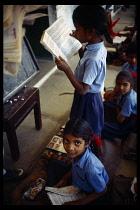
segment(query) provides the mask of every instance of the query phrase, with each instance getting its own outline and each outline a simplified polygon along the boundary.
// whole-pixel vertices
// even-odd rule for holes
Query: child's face
[[[81,43],[85,43],[90,41],[88,40],[92,37],[89,36],[91,36],[89,32],[89,30],[85,30],[83,26],[81,26],[77,23],[74,23],[74,25],[76,29],[76,37]]]
[[[136,66],[137,64],[137,55],[135,54],[129,54],[127,57],[127,59],[128,63],[132,66]]]
[[[72,158],[76,158],[76,161],[78,161],[84,153],[85,152],[85,148],[89,146],[89,143],[86,143],[84,139],[80,137],[76,137],[70,134],[66,134],[65,136],[64,134],[63,142],[64,148],[66,151],[69,157],[70,156]]]
[[[128,92],[130,91],[131,87],[130,81],[129,83],[125,78],[121,78],[119,79],[118,79],[116,83],[118,95],[124,95]]]

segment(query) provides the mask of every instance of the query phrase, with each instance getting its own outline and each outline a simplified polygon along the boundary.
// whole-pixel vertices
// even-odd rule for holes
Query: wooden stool
[[[6,132],[10,148],[12,157],[12,159],[17,160],[19,159],[20,155],[19,149],[16,132],[16,129],[22,122],[31,111],[33,108],[34,110],[35,125],[37,130],[40,130],[42,126],[41,115],[40,105],[39,90],[38,88],[30,87],[25,87],[19,92],[10,99],[10,102],[4,104],[3,109],[3,131]]]

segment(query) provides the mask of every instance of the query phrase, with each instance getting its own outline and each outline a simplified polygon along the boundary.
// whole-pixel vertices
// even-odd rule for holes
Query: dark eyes
[[[65,143],[68,143],[70,141],[67,139],[63,139],[64,144]]]
[[[127,57],[131,59],[132,59],[137,57],[129,56]]]
[[[75,145],[79,145],[83,143],[82,142],[78,140],[75,140],[74,144],[75,142]],[[62,141],[66,144],[69,144],[71,142],[67,139],[65,139]]]
[[[122,83],[124,84],[117,83],[117,86],[121,86],[122,85],[126,87],[127,85],[128,87],[128,83]]]
[[[127,86],[129,85],[126,83],[122,85]]]
[[[80,141],[76,141],[75,143],[76,145],[80,145],[82,143]]]

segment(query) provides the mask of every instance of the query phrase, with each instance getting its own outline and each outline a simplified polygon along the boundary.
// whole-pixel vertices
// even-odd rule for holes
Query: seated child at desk
[[[116,112],[116,117],[113,121],[105,119],[104,128],[103,126],[102,135],[102,139],[106,138],[107,139],[120,138],[126,136],[131,133],[136,133],[137,117],[137,94],[134,90],[133,88],[133,84],[134,82],[133,77],[130,71],[125,70],[119,72],[116,78],[116,88],[119,95],[117,102],[118,103],[114,103],[114,112]],[[106,115],[110,115],[110,117],[113,113],[113,108],[111,112],[109,107],[109,113],[106,113]],[[111,107],[113,107],[113,103],[112,102]],[[108,106],[110,106],[109,104],[108,102]]]
[[[63,187],[71,184],[80,189],[86,192],[87,196],[81,199],[74,201],[64,203],[63,205],[98,205],[103,205],[103,203],[107,201],[108,197],[107,185],[109,180],[108,175],[103,165],[99,159],[93,153],[90,148],[90,142],[94,139],[99,146],[103,142],[94,135],[90,126],[86,120],[82,119],[70,119],[67,123],[64,129],[63,140],[63,144],[68,156],[72,158],[72,166],[68,164],[58,160],[53,160],[49,162],[47,173],[48,175],[47,186],[59,187]]]

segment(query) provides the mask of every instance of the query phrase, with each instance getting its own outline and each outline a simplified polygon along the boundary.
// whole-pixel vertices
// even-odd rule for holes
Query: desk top
[[[8,118],[8,117],[13,115],[19,108],[20,107],[24,105],[28,99],[38,91],[40,90],[38,88],[30,87],[24,87],[21,91],[17,93],[12,97],[10,97],[12,98],[7,101],[9,102],[5,102],[3,106],[3,118]]]

